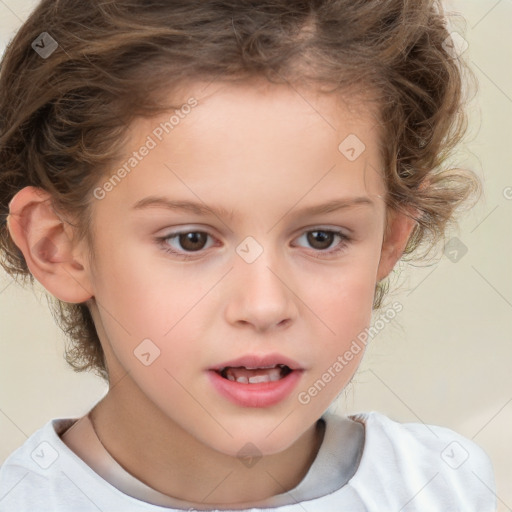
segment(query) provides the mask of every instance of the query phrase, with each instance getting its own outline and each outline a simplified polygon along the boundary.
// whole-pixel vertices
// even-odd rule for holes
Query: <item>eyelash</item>
[[[201,233],[211,237],[211,235],[205,231],[195,230],[189,230],[170,233],[163,237],[158,237],[157,240],[163,251],[179,258],[186,260],[194,259],[194,254],[202,254],[200,253],[206,249],[201,249],[197,251],[193,251],[182,253],[170,248],[166,242],[182,235],[193,233]],[[334,230],[317,228],[315,229],[305,231],[301,236],[316,232],[326,233],[332,235],[338,236],[341,240],[335,249],[317,250],[313,249],[314,252],[319,253],[319,255],[312,255],[317,258],[323,258],[327,255],[330,256],[338,253],[344,250],[349,244],[351,240],[344,232]]]

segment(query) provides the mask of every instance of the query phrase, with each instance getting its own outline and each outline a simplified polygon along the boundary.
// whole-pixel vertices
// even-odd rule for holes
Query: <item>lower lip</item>
[[[278,381],[252,384],[245,384],[223,378],[216,371],[208,371],[211,382],[218,392],[226,398],[237,405],[245,407],[263,408],[277,404],[286,398],[296,386],[302,375],[302,370],[294,370]]]

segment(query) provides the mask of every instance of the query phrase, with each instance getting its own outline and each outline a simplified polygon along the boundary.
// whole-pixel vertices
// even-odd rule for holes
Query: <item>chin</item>
[[[287,422],[281,423],[282,419],[274,419],[270,422],[258,426],[253,423],[248,428],[246,419],[244,423],[238,428],[230,430],[232,437],[224,436],[220,439],[213,439],[209,436],[207,443],[211,448],[226,455],[239,458],[242,457],[259,457],[275,455],[286,450],[296,442],[308,429],[305,430],[295,425],[285,425]],[[314,423],[309,427],[314,427]]]

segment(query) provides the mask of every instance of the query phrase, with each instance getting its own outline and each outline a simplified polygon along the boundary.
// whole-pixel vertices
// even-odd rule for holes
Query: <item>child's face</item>
[[[378,130],[374,118],[358,109],[350,110],[334,96],[323,96],[308,90],[297,92],[286,86],[254,87],[212,84],[204,91],[205,83],[185,91],[177,106],[194,96],[199,103],[167,133],[156,130],[171,114],[135,122],[127,159],[137,150],[140,160],[112,190],[94,204],[95,261],[88,284],[97,302],[94,318],[113,373],[134,381],[151,407],[199,441],[225,453],[234,454],[249,441],[265,454],[284,450],[309,429],[351,379],[365,350],[361,350],[341,366],[334,365],[369,324],[376,281],[385,275],[379,265],[385,225],[384,185],[378,148]],[[234,383],[213,371],[239,358],[270,356],[270,361],[251,363],[257,367],[284,363],[297,369],[282,380],[265,384]],[[163,206],[165,200],[223,209],[218,215]],[[312,215],[303,211],[337,200],[346,201],[348,206]],[[262,379],[280,376],[277,369],[252,373]],[[339,151],[339,145],[353,133],[367,146],[363,153],[352,136]],[[162,241],[178,231],[192,234]],[[236,370],[227,374],[237,377],[250,374]],[[139,149],[144,145],[150,148],[145,157]],[[162,199],[160,203],[148,203],[150,197]],[[340,231],[348,240],[329,232]],[[317,392],[309,390],[317,382]]]

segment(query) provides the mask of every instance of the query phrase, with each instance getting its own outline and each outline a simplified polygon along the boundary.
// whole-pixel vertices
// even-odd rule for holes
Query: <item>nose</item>
[[[297,298],[293,291],[294,287],[288,272],[282,270],[284,265],[279,263],[276,257],[272,256],[268,250],[264,250],[262,254],[250,264],[237,256],[230,280],[230,286],[225,313],[227,321],[232,325],[243,326],[250,326],[255,330],[261,332],[289,326],[296,319],[298,311],[296,302]]]

